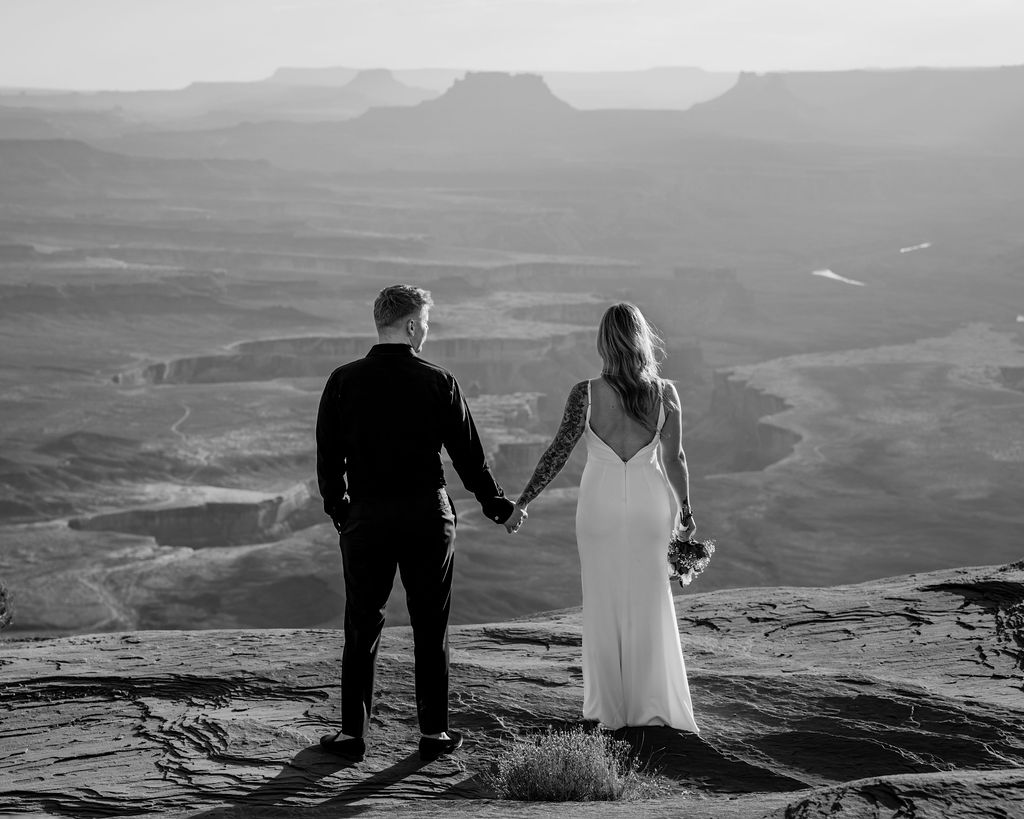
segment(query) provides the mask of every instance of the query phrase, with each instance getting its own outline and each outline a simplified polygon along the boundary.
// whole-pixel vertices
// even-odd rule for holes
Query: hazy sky
[[[0,85],[89,88],[180,87],[192,81],[261,79],[279,66],[434,67],[520,70],[619,70],[686,64],[716,70],[834,69],[856,67],[1002,65],[1024,63],[1024,0],[0,0]]]

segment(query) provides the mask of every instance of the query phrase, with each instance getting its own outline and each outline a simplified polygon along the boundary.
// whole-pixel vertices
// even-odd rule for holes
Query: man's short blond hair
[[[402,284],[387,287],[381,290],[374,303],[374,319],[377,329],[382,330],[391,327],[411,315],[416,314],[424,307],[433,307],[433,302],[430,292],[424,289],[409,285]]]

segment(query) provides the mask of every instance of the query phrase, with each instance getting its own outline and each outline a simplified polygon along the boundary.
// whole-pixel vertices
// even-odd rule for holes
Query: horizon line
[[[1018,69],[1024,67],[1023,63],[994,64],[867,66],[838,68],[758,69],[710,69],[689,65],[659,65],[642,68],[607,69],[518,69],[422,66],[413,68],[397,68],[379,65],[363,66],[336,64],[315,66],[283,65],[256,79],[194,79],[181,86],[108,87],[96,86],[82,87],[62,86],[8,85],[0,82],[0,92],[81,93],[118,93],[180,91],[198,84],[250,84],[270,81],[277,73],[287,70],[308,71],[349,70],[359,73],[382,70],[398,73],[431,72],[496,73],[514,75],[522,74],[544,76],[550,74],[638,74],[655,71],[672,70],[698,71],[709,74],[753,74],[757,75],[780,74],[834,74],[858,72],[951,71],[976,71]]]

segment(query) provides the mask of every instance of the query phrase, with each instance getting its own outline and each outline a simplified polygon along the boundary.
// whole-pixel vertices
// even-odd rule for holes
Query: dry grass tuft
[[[554,801],[636,800],[666,795],[666,788],[655,776],[640,769],[628,743],[578,727],[570,730],[555,731],[551,730],[519,743],[498,760],[497,771],[492,779],[493,788],[504,799],[527,801]]]

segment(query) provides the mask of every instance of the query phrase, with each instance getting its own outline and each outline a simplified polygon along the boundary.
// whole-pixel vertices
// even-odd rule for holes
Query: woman
[[[621,302],[607,309],[599,326],[597,348],[604,365],[599,379],[577,383],[570,392],[560,428],[517,502],[522,513],[563,467],[579,438],[585,438],[588,455],[580,486],[576,522],[583,591],[583,632],[584,720],[595,720],[611,730],[625,726],[664,725],[696,733],[668,573],[667,548],[677,518],[690,537],[696,530],[689,504],[687,467],[681,443],[680,402],[674,385],[660,378],[656,355],[661,343],[636,305]]]

